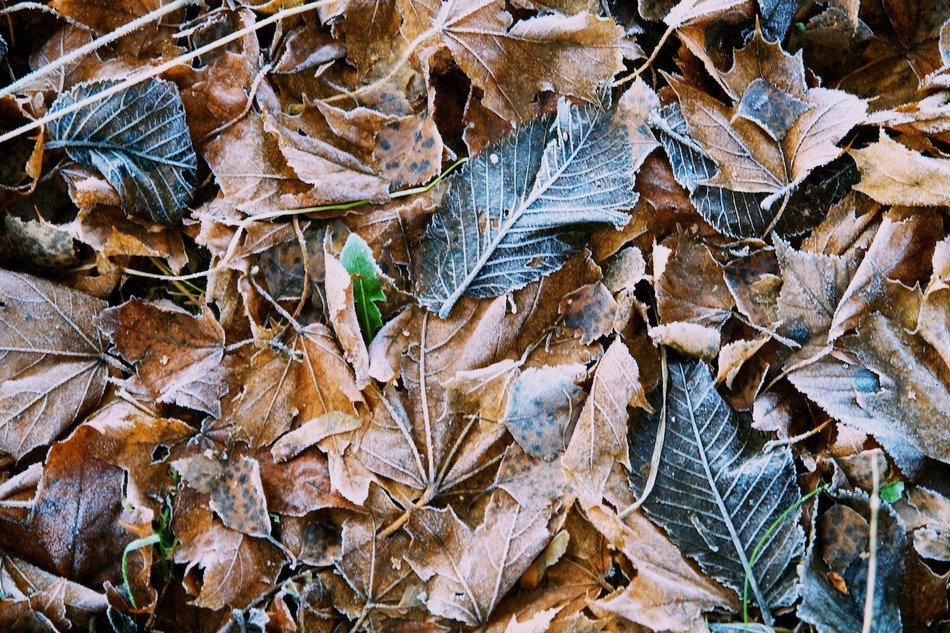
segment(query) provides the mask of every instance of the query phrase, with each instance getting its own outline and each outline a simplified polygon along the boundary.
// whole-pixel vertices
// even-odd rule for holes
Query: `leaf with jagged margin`
[[[56,119],[49,124],[47,148],[64,148],[70,158],[85,166],[99,171],[116,190],[126,212],[164,224],[172,224],[178,221],[193,195],[197,161],[186,122],[184,107],[177,87],[169,81],[150,79]],[[80,84],[58,97],[49,110],[54,115],[79,102],[117,84],[118,80],[106,80]]]
[[[772,624],[772,611],[791,604],[797,596],[797,583],[792,564],[804,550],[804,534],[798,524],[802,511],[795,510],[771,536],[764,538],[771,525],[799,499],[793,456],[787,447],[762,453],[765,435],[754,431],[730,409],[715,388],[712,374],[703,362],[672,361],[670,365],[665,437],[654,486],[643,505],[647,515],[664,529],[683,552],[723,584],[741,592],[748,572],[750,601],[757,603],[767,624]],[[630,429],[631,485],[638,494],[643,490],[649,474],[661,408],[658,396],[653,406],[660,413],[641,417]],[[765,541],[758,559],[751,561],[752,551],[763,537]]]
[[[496,606],[552,538],[547,523],[550,509],[524,509],[505,492],[497,491],[491,497],[482,522],[474,531],[461,520],[450,506],[442,510],[426,507],[412,513],[406,528],[413,540],[404,558],[418,575],[427,582],[426,605],[432,613],[474,626],[485,624]]]
[[[634,189],[635,172],[657,143],[645,125],[647,114],[657,103],[656,95],[640,81],[623,96],[614,112],[604,112],[592,106],[574,107],[560,100],[556,116],[540,118],[519,129],[501,143],[473,157],[452,180],[442,206],[428,225],[417,286],[419,302],[445,319],[462,295],[482,298],[498,296],[520,288],[555,271],[579,249],[592,224],[608,223],[618,227],[625,225],[638,196]]]
[[[690,199],[707,222],[722,233],[731,237],[745,238],[761,236],[774,218],[779,206],[766,211],[761,205],[767,194],[734,191],[701,183],[716,174],[715,164],[689,135],[679,104],[673,103],[653,113],[651,122],[670,161],[677,182],[690,191]],[[797,235],[811,229],[821,221],[830,207],[841,199],[858,179],[857,170],[853,160],[844,156],[816,170],[793,194],[784,213],[774,228],[777,235]]]
[[[350,233],[340,254],[340,262],[352,278],[354,300],[358,319],[364,340],[368,344],[382,326],[381,313],[376,303],[387,300],[382,290],[377,272],[377,267],[372,251],[366,242],[357,233]]]
[[[0,449],[20,458],[34,448],[51,442],[75,420],[97,404],[106,386],[105,344],[93,321],[108,306],[104,301],[30,275],[0,270]]]
[[[950,371],[937,350],[921,338],[878,312],[862,318],[855,334],[843,337],[835,343],[843,349],[796,369],[789,374],[789,379],[795,387],[837,420],[862,432],[872,434],[892,456],[904,472],[910,473],[920,466],[923,454],[950,464],[950,437],[946,432],[945,420],[950,416]]]
[[[813,539],[807,554],[799,566],[802,583],[802,602],[797,613],[802,620],[815,625],[819,633],[848,633],[861,630],[865,615],[865,604],[868,582],[868,551],[870,544],[870,503],[867,495],[860,491],[854,493],[840,493],[836,504],[827,510],[816,522],[817,540]],[[908,553],[908,543],[904,525],[889,503],[881,503],[877,514],[876,573],[872,614],[873,630],[877,633],[899,633],[903,630],[899,602]]]

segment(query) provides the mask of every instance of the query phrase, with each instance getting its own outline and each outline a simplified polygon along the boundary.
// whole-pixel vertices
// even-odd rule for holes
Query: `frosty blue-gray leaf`
[[[561,100],[555,116],[547,116],[529,123],[496,145],[477,155],[452,179],[443,204],[428,226],[417,283],[419,303],[445,319],[461,296],[494,297],[516,290],[553,272],[581,248],[594,224],[611,224],[618,228],[625,225],[638,196],[634,191],[635,173],[646,154],[633,146],[629,124],[618,122],[614,116],[593,106],[575,107]]]
[[[747,422],[738,418],[718,393],[709,369],[701,361],[672,361],[669,366],[669,390],[665,409],[667,417],[664,442],[655,483],[643,506],[648,516],[666,530],[673,542],[714,578],[741,593],[746,575],[749,576],[749,602],[759,607],[766,624],[773,624],[772,610],[793,604],[799,590],[793,564],[803,553],[805,536],[799,525],[801,510],[795,510],[772,532],[770,528],[799,498],[794,462],[788,446],[768,452],[762,451],[765,435],[752,430]],[[657,413],[634,422],[630,437],[631,459],[631,483],[635,494],[643,490],[649,473],[661,407],[659,402],[653,403]],[[757,560],[751,557],[760,539],[764,543]]]
[[[64,148],[71,159],[98,172],[116,189],[125,212],[166,224],[172,224],[179,220],[193,194],[197,161],[185,119],[185,111],[177,88],[172,82],[150,79],[57,119],[49,123],[47,149]],[[51,115],[118,83],[115,79],[80,84],[58,97],[50,109]]]

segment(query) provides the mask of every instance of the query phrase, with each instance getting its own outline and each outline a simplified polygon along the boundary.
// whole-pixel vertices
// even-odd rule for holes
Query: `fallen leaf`
[[[0,347],[4,360],[0,374],[0,449],[20,458],[35,447],[49,443],[98,402],[106,386],[105,344],[93,324],[94,319],[107,305],[103,301],[30,275],[0,270]]]

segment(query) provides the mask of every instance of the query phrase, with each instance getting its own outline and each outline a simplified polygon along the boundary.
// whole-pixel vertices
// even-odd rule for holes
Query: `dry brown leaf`
[[[100,330],[112,340],[116,351],[128,362],[135,366],[135,374],[156,402],[174,404],[205,412],[215,417],[220,416],[220,400],[227,390],[223,365],[225,333],[208,307],[203,305],[201,315],[197,317],[169,301],[148,302],[134,299],[119,306],[103,311],[96,321]]]
[[[211,510],[204,505],[206,497],[185,489],[178,495],[174,517],[174,531],[181,543],[175,554],[174,562],[186,565],[184,583],[189,592],[197,596],[193,604],[206,609],[220,609],[228,606],[243,609],[272,587],[283,565],[284,559],[279,549],[268,541],[257,539],[227,528],[213,516]]]
[[[81,415],[89,411],[100,400],[106,385],[105,345],[94,325],[94,319],[106,306],[106,302],[32,276],[0,270],[0,423],[0,449],[19,458],[34,448],[51,442]]]
[[[878,141],[863,149],[854,149],[849,153],[854,157],[861,175],[861,182],[855,185],[855,189],[884,204],[915,206],[945,206],[950,197],[950,159],[925,156],[895,141],[882,132]]]
[[[597,89],[623,68],[620,42],[623,32],[613,21],[582,13],[573,16],[545,15],[515,22],[501,0],[478,0],[472,4],[454,0],[445,4],[432,0],[415,1],[399,0],[399,11],[404,17],[403,32],[408,41],[419,37],[422,42],[438,37],[473,83],[484,91],[483,104],[509,121],[524,122],[533,118],[532,102],[537,92],[548,90],[598,103]]]
[[[338,411],[354,415],[354,404],[362,399],[351,372],[326,327],[319,324],[312,324],[291,335],[285,344],[273,339],[268,346],[253,352],[249,358],[237,360],[233,377],[236,384],[223,402],[221,420],[215,423],[215,428],[228,428],[235,437],[247,441],[253,449],[270,444],[288,430],[325,414]]]
[[[640,379],[639,367],[621,339],[617,338],[609,347],[595,370],[593,384],[565,453],[561,461],[567,480],[584,508],[600,503],[613,463],[618,462],[629,469],[630,465],[627,441],[628,406],[638,406],[650,411]]]
[[[474,531],[459,518],[451,508],[440,510],[427,508],[414,513],[406,526],[413,540],[404,557],[420,577],[428,583],[426,605],[433,613],[471,625],[486,624],[493,609],[544,547],[552,536],[547,528],[547,511],[525,510],[503,491],[492,496],[483,521]]]

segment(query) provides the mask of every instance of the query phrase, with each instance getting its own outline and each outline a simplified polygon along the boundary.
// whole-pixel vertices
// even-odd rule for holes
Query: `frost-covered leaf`
[[[698,211],[711,225],[724,234],[734,237],[759,237],[774,220],[779,208],[764,209],[762,204],[767,194],[736,191],[704,183],[716,173],[715,163],[690,136],[679,104],[673,103],[653,113],[651,121],[668,156],[677,182],[690,191],[690,199]],[[792,195],[787,207],[773,229],[778,235],[792,235],[801,233],[818,223],[831,205],[841,199],[857,179],[857,171],[852,160],[844,157],[816,170],[812,177]]]
[[[870,504],[866,494],[859,492],[840,496],[838,502],[818,518],[816,529],[819,540],[810,545],[810,550],[800,565],[803,601],[797,612],[802,619],[815,625],[819,633],[846,633],[862,630],[865,614],[865,603],[868,585],[868,561],[870,542]],[[872,630],[878,633],[898,633],[903,630],[898,602],[908,556],[908,540],[899,517],[888,503],[881,503],[877,514],[876,571],[872,616]]]
[[[185,118],[185,112],[177,87],[171,82],[153,79],[132,86],[115,94],[56,119],[49,126],[47,148],[65,148],[69,156],[84,166],[98,170],[117,191],[126,212],[165,224],[176,223],[193,195],[197,162]],[[52,115],[117,84],[113,79],[81,84],[60,96],[49,110]]]
[[[525,452],[538,459],[551,460],[565,449],[571,431],[579,413],[583,390],[575,384],[579,367],[545,367],[525,369],[512,383],[509,391],[507,406],[502,422]],[[582,364],[579,368],[582,376],[584,368]]]
[[[79,417],[90,410],[99,400],[106,386],[107,366],[103,361],[105,346],[93,321],[106,306],[104,301],[30,275],[0,270],[0,449],[19,457],[33,448],[50,442]]]
[[[569,256],[578,251],[591,223],[609,223],[619,227],[629,221],[626,212],[639,197],[633,190],[635,172],[656,143],[643,124],[656,95],[640,82],[625,94],[615,112],[604,113],[592,106],[572,107],[565,101],[559,102],[556,117],[534,120],[491,149],[487,149],[469,161],[453,179],[442,205],[427,229],[418,284],[419,302],[445,319],[461,296],[493,297],[518,289],[560,268]]]
[[[200,316],[196,316],[168,301],[149,302],[133,299],[121,305],[105,310],[97,321],[98,327],[113,340],[116,350],[127,362],[136,364],[136,375],[152,396],[160,403],[171,403],[205,412],[216,417],[220,415],[220,398],[228,391],[224,384],[225,370],[221,364],[224,354],[225,333],[210,310],[205,306]]]
[[[943,158],[932,158],[912,150],[892,139],[882,132],[879,140],[866,148],[851,151],[858,165],[862,180],[854,188],[882,203],[913,206],[944,206],[950,199],[950,160]]]
[[[802,512],[794,511],[776,531],[764,540],[760,555],[753,563],[752,552],[772,524],[799,498],[793,459],[787,447],[763,453],[764,435],[754,431],[732,411],[717,392],[710,372],[703,362],[672,361],[669,366],[669,391],[667,396],[665,437],[655,483],[643,506],[649,517],[661,525],[685,554],[695,559],[706,572],[740,593],[748,573],[750,602],[758,605],[766,622],[772,624],[772,610],[791,604],[798,593],[792,563],[803,551],[804,535],[797,522]],[[630,435],[633,490],[639,494],[644,488],[651,467],[661,403],[656,404],[657,414],[635,422]]]
[[[791,372],[789,378],[792,384],[836,419],[865,433],[873,434],[903,469],[911,470],[922,454],[950,463],[950,441],[943,422],[950,414],[950,371],[938,352],[923,339],[877,313],[862,319],[855,334],[841,339],[840,346],[847,352],[825,357]]]
[[[547,510],[525,510],[506,493],[498,492],[493,495],[483,521],[474,531],[459,518],[451,507],[440,510],[426,508],[412,514],[407,527],[412,539],[406,559],[419,576],[428,582],[427,606],[433,613],[474,626],[487,622],[492,610],[546,545],[552,536],[547,527]]]

